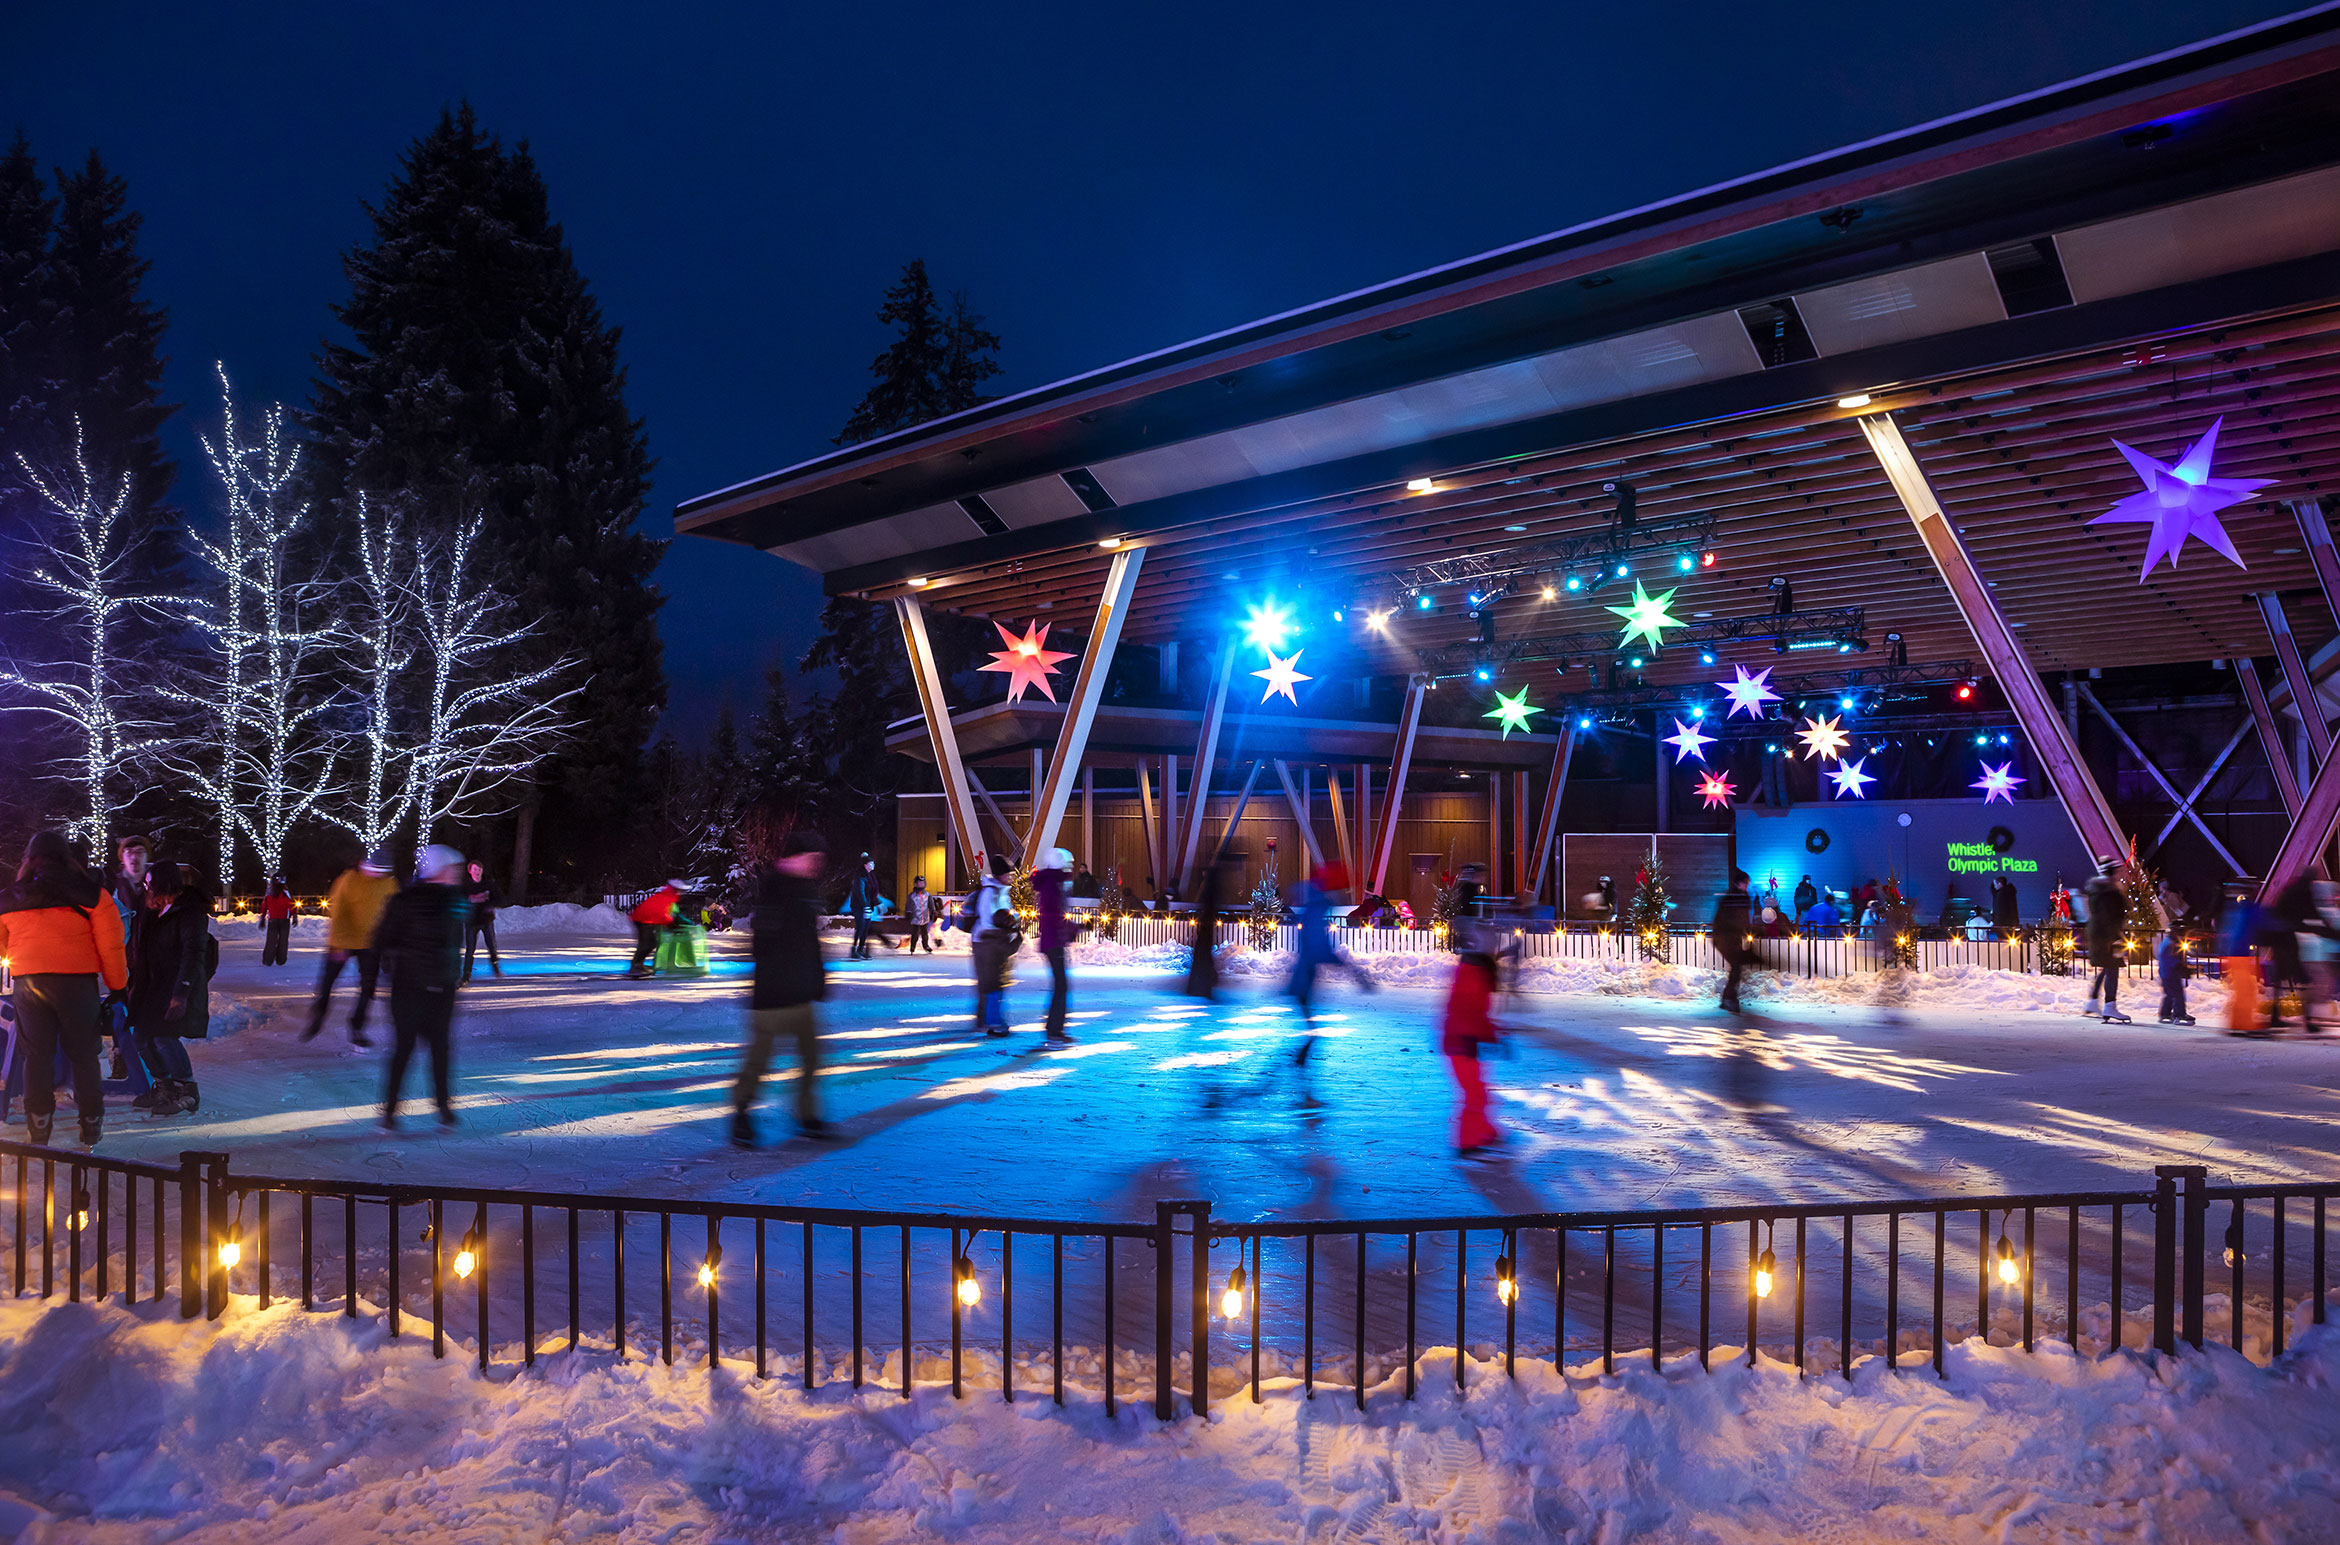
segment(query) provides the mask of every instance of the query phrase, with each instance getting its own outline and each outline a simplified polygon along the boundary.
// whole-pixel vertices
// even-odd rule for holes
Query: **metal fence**
[[[1170,1419],[1183,1368],[1187,1410],[1204,1413],[1215,1392],[1348,1388],[1362,1409],[1373,1384],[1399,1376],[1410,1399],[1450,1304],[1454,1379],[1499,1356],[1508,1375],[1523,1355],[1613,1372],[1621,1358],[1747,1357],[1780,1344],[1802,1373],[1850,1376],[1857,1357],[1944,1371],[1947,1346],[1974,1333],[2029,1350],[2049,1336],[2090,1357],[2201,1346],[2218,1314],[2231,1344],[2262,1361],[2281,1354],[2292,1314],[2326,1320],[2328,1206],[2340,1183],[2212,1187],[2202,1167],[2160,1166],[2150,1189],[1632,1211],[1276,1222],[1218,1219],[1207,1201],[1161,1201],[1150,1224],[800,1207],[238,1175],[224,1153],[186,1152],[177,1169],[0,1142],[16,1295],[177,1300],[181,1317],[220,1316],[232,1292],[380,1321],[393,1339],[427,1324],[435,1355],[466,1335],[480,1367],[566,1353],[619,1357],[649,1348],[649,1302],[656,1300],[656,1352],[824,1386],[988,1384],[1012,1401],[1020,1382],[1063,1403],[1069,1376],[1113,1408],[1134,1392]]]

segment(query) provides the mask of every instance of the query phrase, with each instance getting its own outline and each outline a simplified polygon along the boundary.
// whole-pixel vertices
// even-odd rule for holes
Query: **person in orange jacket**
[[[0,892],[0,951],[13,975],[13,1003],[24,1044],[28,1141],[40,1146],[49,1143],[55,1108],[55,1056],[62,1047],[72,1070],[82,1143],[94,1147],[102,1133],[103,1097],[99,1055],[102,994],[124,990],[128,982],[122,917],[95,880],[80,866],[63,834],[47,830],[32,837],[14,884]]]
[[[628,914],[635,927],[637,940],[635,953],[627,974],[631,978],[647,978],[655,975],[652,961],[660,941],[660,931],[673,923],[676,906],[683,892],[683,882],[670,880],[643,898]]]

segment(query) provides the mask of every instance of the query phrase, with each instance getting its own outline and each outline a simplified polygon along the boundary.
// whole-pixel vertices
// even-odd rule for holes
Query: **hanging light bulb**
[[[2237,1218],[2230,1223],[2225,1235],[2224,1262],[2230,1267],[2248,1259],[2245,1249],[2241,1221]]]
[[[73,1209],[70,1219],[71,1229],[77,1233],[87,1228],[91,1220],[91,1202],[87,1190],[77,1187],[73,1201]]]
[[[476,1228],[466,1231],[460,1242],[452,1264],[458,1279],[467,1279],[477,1266],[480,1243]]]
[[[1757,1298],[1767,1298],[1773,1290],[1776,1268],[1774,1253],[1767,1247],[1758,1259],[1755,1275],[1755,1290]]]
[[[955,1291],[956,1300],[962,1306],[971,1308],[979,1303],[981,1296],[981,1286],[976,1276],[973,1262],[963,1254],[957,1260],[954,1267]]]
[[[1509,1255],[1501,1255],[1495,1261],[1495,1275],[1496,1295],[1499,1302],[1508,1306],[1518,1298],[1518,1288],[1513,1261]]]
[[[697,1271],[697,1283],[704,1288],[712,1288],[716,1282],[722,1256],[721,1244],[711,1242],[706,1255]]]
[[[1223,1318],[1232,1321],[1240,1320],[1247,1306],[1247,1279],[1242,1267],[1238,1265],[1230,1271],[1225,1288],[1221,1296],[1220,1308]]]
[[[231,1269],[239,1264],[241,1257],[241,1226],[232,1223],[217,1245],[217,1260],[222,1268]]]
[[[2012,1246],[2004,1231],[2004,1223],[2001,1234],[1994,1249],[1996,1273],[2001,1283],[2012,1286],[2020,1280],[2021,1272]]]

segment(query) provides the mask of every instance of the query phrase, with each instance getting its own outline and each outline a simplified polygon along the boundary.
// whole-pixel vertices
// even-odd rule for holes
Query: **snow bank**
[[[2271,1370],[2217,1347],[2173,1361],[2079,1359],[2054,1344],[2031,1356],[1969,1340],[1951,1349],[1945,1381],[1912,1357],[1898,1374],[1871,1358],[1846,1382],[1779,1364],[1621,1362],[1614,1378],[1524,1361],[1512,1382],[1495,1357],[1472,1358],[1458,1393],[1451,1350],[1424,1354],[1412,1404],[1393,1380],[1373,1388],[1364,1417],[1337,1387],[1305,1402],[1282,1380],[1262,1403],[1222,1396],[1208,1421],[1160,1430],[1141,1401],[1107,1419],[1094,1389],[1074,1384],[1061,1411],[1038,1392],[1005,1404],[988,1378],[960,1402],[932,1383],[910,1398],[837,1386],[807,1395],[784,1367],[772,1379],[588,1353],[480,1374],[456,1345],[434,1362],[426,1334],[386,1343],[378,1322],[245,1301],[217,1325],[178,1323],[164,1306],[0,1304],[0,1488],[0,1528],[22,1524],[21,1543],[374,1538],[399,1534],[474,1541],[814,1539],[852,1545],[915,1541],[1283,1542],[1774,1541],[1782,1539],[2316,1539],[2331,1535],[2340,1407],[2332,1392],[2338,1337],[2319,1327]]]
[[[582,936],[618,936],[631,938],[634,926],[624,913],[604,902],[585,907],[568,902],[498,909],[495,921],[499,939],[547,935]]]

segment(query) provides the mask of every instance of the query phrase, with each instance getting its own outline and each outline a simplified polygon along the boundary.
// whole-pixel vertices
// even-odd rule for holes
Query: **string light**
[[[1243,1269],[1239,1264],[1230,1271],[1220,1302],[1221,1315],[1230,1322],[1241,1319],[1247,1305],[1247,1279]]]
[[[1495,1288],[1498,1301],[1507,1306],[1515,1302],[1518,1296],[1518,1285],[1516,1279],[1514,1263],[1509,1253],[1498,1257],[1495,1263]]]
[[[476,1228],[466,1230],[453,1260],[453,1268],[458,1279],[468,1279],[478,1264],[480,1242]]]
[[[1775,1256],[1768,1246],[1760,1255],[1755,1272],[1755,1291],[1758,1298],[1767,1298],[1773,1290],[1776,1267]]]
[[[976,1276],[973,1262],[962,1253],[954,1264],[955,1297],[958,1304],[971,1309],[979,1303],[981,1296],[981,1286]]]
[[[88,1192],[84,1189],[77,1187],[73,1200],[73,1210],[70,1217],[70,1228],[77,1233],[87,1228],[91,1220],[91,1204]]]
[[[716,1282],[722,1258],[722,1250],[719,1242],[711,1241],[706,1254],[698,1270],[697,1279],[699,1286],[712,1289]]]

